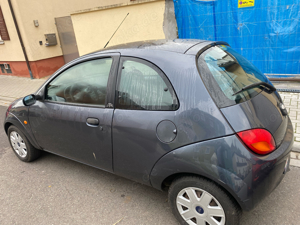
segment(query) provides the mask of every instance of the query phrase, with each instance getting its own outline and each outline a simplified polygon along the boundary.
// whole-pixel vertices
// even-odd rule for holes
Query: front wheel
[[[214,183],[203,178],[197,177],[183,177],[174,181],[169,188],[169,202],[172,209],[173,213],[180,223],[184,225],[188,224],[191,225],[238,225],[241,213],[240,207],[218,186]]]
[[[10,126],[8,130],[8,136],[10,144],[14,152],[21,161],[28,162],[32,161],[36,159],[40,156],[40,150],[36,149],[28,140],[24,134],[16,127],[14,126]]]

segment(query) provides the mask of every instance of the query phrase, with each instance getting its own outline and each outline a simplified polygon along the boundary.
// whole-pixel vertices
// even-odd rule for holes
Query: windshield
[[[238,94],[232,95],[244,87],[255,83],[262,82],[270,83],[266,77],[250,62],[231,48],[223,45],[219,45],[210,48],[201,55],[198,60],[198,67],[201,75],[209,91],[213,97],[216,96],[215,100],[219,107],[224,107],[240,103],[249,100],[261,92],[261,88],[257,87],[246,90]]]

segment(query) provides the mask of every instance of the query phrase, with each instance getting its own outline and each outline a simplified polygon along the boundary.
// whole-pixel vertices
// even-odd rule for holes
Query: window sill
[[[5,44],[3,40],[0,40],[0,45],[3,44]]]

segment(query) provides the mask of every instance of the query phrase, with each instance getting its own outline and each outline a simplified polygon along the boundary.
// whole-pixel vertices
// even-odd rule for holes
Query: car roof
[[[108,47],[88,54],[85,56],[97,53],[111,52],[112,51],[117,52],[115,51],[122,53],[122,50],[135,50],[139,49],[156,50],[174,52],[184,54],[190,49],[196,45],[197,45],[201,43],[207,42],[207,44],[211,43],[210,41],[193,39],[177,39],[171,40],[162,39],[158,40],[153,40],[134,42],[118,45]]]

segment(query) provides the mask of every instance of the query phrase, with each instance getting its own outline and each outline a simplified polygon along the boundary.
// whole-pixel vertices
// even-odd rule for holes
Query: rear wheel
[[[14,152],[21,161],[28,162],[32,161],[36,159],[40,156],[40,151],[33,147],[26,137],[18,128],[14,126],[10,126],[8,130],[8,136],[10,144]]]
[[[218,186],[214,183],[205,179],[197,177],[183,177],[174,181],[169,189],[169,200],[173,213],[181,224],[198,225],[238,225],[241,212],[240,207]]]

